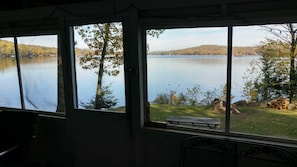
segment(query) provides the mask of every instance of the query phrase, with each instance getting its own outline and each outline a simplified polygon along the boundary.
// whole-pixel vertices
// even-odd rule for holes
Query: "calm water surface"
[[[202,92],[217,90],[223,91],[223,87],[226,83],[227,72],[227,57],[219,55],[220,56],[194,56],[150,56],[148,59],[148,84],[149,100],[151,101],[155,99],[156,95],[160,93],[164,93],[168,92],[172,90],[181,93],[181,92],[185,93],[187,89],[191,89],[196,85],[198,85],[201,93]],[[242,94],[244,84],[243,77],[247,71],[250,66],[251,61],[259,58],[259,56],[247,56],[243,57],[232,57],[232,94],[234,97],[233,101],[237,101],[243,99]]]
[[[158,93],[165,93],[171,90],[179,92],[185,92],[187,88],[192,88],[196,85],[199,85],[201,92],[210,91],[217,89],[221,89],[226,82],[226,56],[148,56],[148,89],[149,101],[153,101]],[[23,58],[21,66],[25,104],[28,109],[34,109],[52,111],[56,111],[57,97],[57,61],[55,57],[45,57],[43,58]],[[0,58],[0,105],[7,107],[15,107],[20,108],[20,97],[18,84],[17,71],[14,58]],[[85,70],[77,63],[77,88],[79,102],[86,102],[94,97],[96,89],[97,77],[96,70]],[[232,95],[235,96],[234,101],[242,99],[242,91],[244,83],[242,78],[244,74],[249,67],[252,60],[260,58],[257,56],[246,56],[244,57],[233,57],[232,90]],[[125,106],[124,81],[123,66],[120,66],[120,75],[115,77],[105,75],[104,79],[104,85],[110,85],[114,95],[118,100],[118,106]]]

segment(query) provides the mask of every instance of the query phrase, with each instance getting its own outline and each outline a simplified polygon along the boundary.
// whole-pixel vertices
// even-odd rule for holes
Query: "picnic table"
[[[221,124],[221,120],[218,118],[201,117],[187,116],[168,116],[166,120],[169,124],[182,125],[202,126],[206,126],[213,129],[219,127]]]

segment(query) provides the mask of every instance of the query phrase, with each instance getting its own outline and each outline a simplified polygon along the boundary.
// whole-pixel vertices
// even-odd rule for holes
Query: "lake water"
[[[219,55],[217,56],[195,56],[191,55],[187,56],[180,56],[150,56],[148,59],[148,88],[149,100],[151,101],[160,93],[164,93],[168,92],[172,90],[178,93],[183,93],[187,92],[187,89],[190,89],[197,85],[199,86],[201,94],[205,93],[207,91],[212,91],[217,90],[222,91],[217,94],[223,94],[223,88],[226,83],[227,71],[227,57]],[[250,68],[250,63],[254,60],[258,59],[260,56],[246,56],[242,57],[232,57],[232,89],[231,93],[234,97],[232,101],[237,101],[243,99],[242,94],[244,83],[243,77],[247,71],[248,68]]]
[[[179,92],[185,92],[187,88],[192,88],[198,84],[201,92],[209,91],[222,88],[226,82],[226,56],[211,56],[148,56],[148,95],[149,101],[153,101],[159,93],[165,93],[171,90]],[[24,58],[21,66],[26,108],[30,109],[34,109],[51,111],[55,111],[57,100],[57,66],[55,57],[47,57],[42,58]],[[20,108],[20,99],[16,66],[14,58],[0,58],[0,106],[9,107],[15,107]],[[85,102],[93,98],[95,94],[96,88],[97,75],[94,70],[85,70],[77,63],[77,71],[78,102]],[[236,97],[232,101],[243,99],[242,92],[244,83],[242,78],[247,69],[250,67],[250,62],[260,57],[257,56],[246,56],[242,57],[233,57],[233,61],[232,66],[233,70],[232,77],[232,95]],[[110,85],[114,95],[118,100],[118,106],[125,106],[124,84],[123,67],[120,67],[120,75],[116,76],[104,76],[104,85]]]

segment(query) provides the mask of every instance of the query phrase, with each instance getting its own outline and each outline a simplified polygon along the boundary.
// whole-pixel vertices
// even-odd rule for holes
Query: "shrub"
[[[111,108],[117,105],[118,98],[117,100],[113,95],[111,89],[110,91],[110,86],[105,86],[103,87],[102,88],[102,94],[96,102],[95,100],[95,96],[88,102],[81,102],[80,104],[86,109],[94,109],[95,104],[98,104],[96,105],[101,107],[95,109],[107,108]]]
[[[170,95],[167,93],[162,93],[158,94],[156,98],[155,98],[153,102],[157,104],[169,104],[170,100]]]

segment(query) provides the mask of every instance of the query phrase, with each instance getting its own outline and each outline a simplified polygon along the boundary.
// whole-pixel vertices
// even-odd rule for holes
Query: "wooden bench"
[[[168,116],[166,120],[169,124],[182,125],[200,126],[206,126],[213,129],[220,127],[221,123],[221,120],[218,118],[201,117],[185,116]]]

